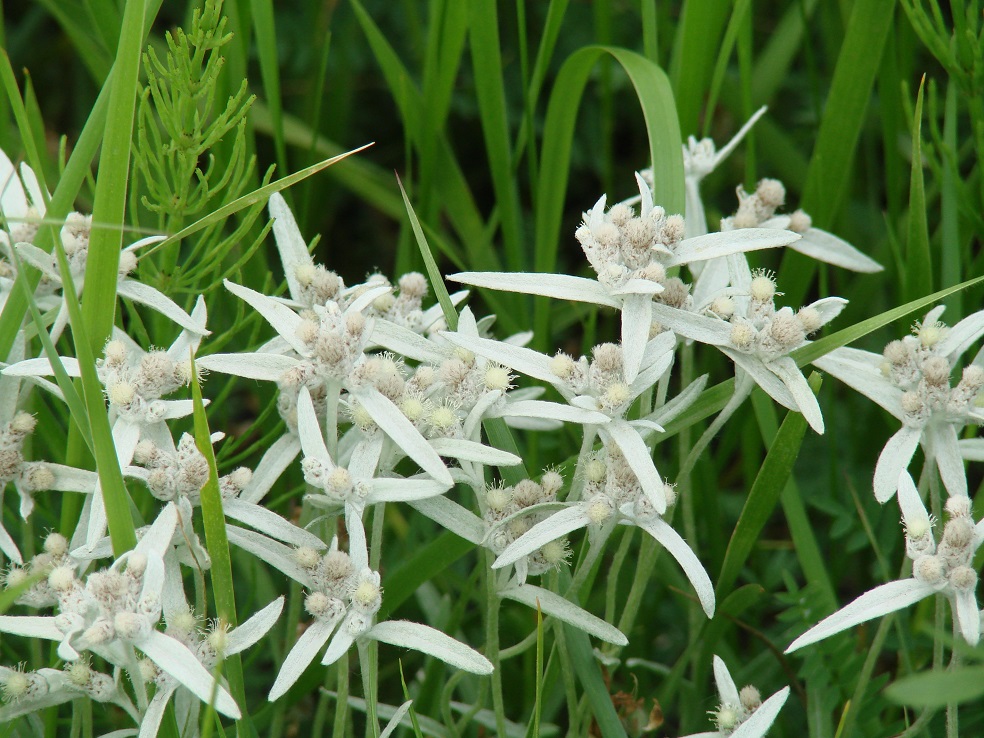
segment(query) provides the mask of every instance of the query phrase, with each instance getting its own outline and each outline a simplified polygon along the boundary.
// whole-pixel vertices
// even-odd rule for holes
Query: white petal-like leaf
[[[58,641],[62,640],[62,632],[54,625],[54,618],[46,616],[12,616],[0,615],[0,632],[34,638]]]
[[[259,533],[227,524],[227,535],[229,542],[259,558],[306,587],[312,587],[312,582],[309,573],[297,563],[293,548],[286,546]]]
[[[408,700],[397,708],[381,733],[379,734],[379,738],[389,738],[400,725],[402,720],[409,710],[412,704],[412,700]]]
[[[784,246],[800,240],[800,235],[792,232],[765,228],[748,228],[707,234],[687,239],[676,245],[673,258],[668,261],[667,266],[676,266],[730,255],[736,253]]]
[[[775,374],[784,384],[796,401],[797,407],[814,431],[820,434],[824,434],[824,423],[821,411],[816,397],[802,373],[790,357],[784,355],[764,365]]]
[[[495,290],[537,295],[559,299],[590,303],[612,307],[620,307],[621,302],[609,294],[607,290],[596,280],[560,274],[542,273],[463,272],[447,276],[447,280]]]
[[[737,688],[724,661],[714,654],[712,662],[715,681],[718,693],[722,703],[728,703],[734,705],[740,704],[740,696]]]
[[[216,710],[234,719],[241,718],[241,711],[233,699],[224,688],[216,684],[214,679],[197,658],[183,643],[156,630],[151,630],[146,637],[134,644],[142,651],[160,668],[182,684],[206,704],[210,703],[215,691],[215,706]]]
[[[273,538],[295,546],[308,546],[317,549],[322,549],[326,546],[321,539],[313,534],[291,523],[272,511],[261,506],[236,499],[229,499],[222,502],[223,511],[227,517],[231,518],[263,532]]]
[[[514,454],[470,440],[447,438],[436,438],[430,440],[430,444],[440,456],[452,458],[492,466],[512,466],[522,463],[522,459]]]
[[[301,318],[289,308],[262,294],[246,287],[224,280],[224,284],[229,291],[242,299],[259,312],[291,347],[301,355],[305,355],[307,351],[306,345],[297,336],[297,329],[301,323]]]
[[[277,598],[237,627],[229,631],[227,635],[225,655],[231,655],[239,653],[259,641],[273,626],[279,618],[286,599],[282,596]]]
[[[627,463],[640,482],[643,492],[660,515],[666,511],[667,504],[662,480],[654,464],[651,453],[639,434],[625,420],[616,420],[598,430],[603,437],[608,436],[620,449]]]
[[[268,696],[268,701],[275,701],[289,690],[322,649],[337,625],[337,620],[323,620],[319,619],[310,624],[294,645],[284,661]]]
[[[556,593],[530,584],[511,586],[499,592],[499,596],[520,602],[534,609],[538,607],[544,613],[552,616],[606,642],[621,646],[627,645],[628,640],[619,630],[602,619],[595,616]]]
[[[508,403],[496,414],[502,417],[525,417],[544,418],[566,422],[585,424],[604,424],[609,422],[610,417],[595,410],[585,409],[542,400],[520,400]]]
[[[790,693],[790,688],[787,686],[770,697],[757,708],[749,718],[732,733],[731,738],[763,738],[775,720],[779,712],[784,705]]]
[[[877,500],[883,503],[890,499],[895,494],[900,474],[907,468],[919,443],[921,435],[920,430],[904,426],[891,437],[884,447],[877,461],[874,475],[873,484],[874,493]]]
[[[387,621],[374,626],[368,631],[367,636],[381,642],[400,647],[410,648],[435,657],[459,669],[481,675],[491,674],[494,669],[490,661],[476,651],[438,630],[422,624],[405,621]]]
[[[245,502],[258,503],[263,499],[286,468],[293,462],[300,450],[300,442],[295,433],[286,433],[267,449],[253,473],[250,481],[240,494],[239,499]]]
[[[119,296],[147,306],[169,319],[186,330],[203,335],[210,335],[210,331],[205,328],[204,324],[199,324],[173,301],[158,290],[131,278],[125,278],[118,283],[117,292]]]
[[[301,363],[298,359],[273,353],[256,352],[250,353],[212,354],[196,359],[196,366],[201,369],[263,381],[278,381],[285,372]]]
[[[882,271],[884,267],[839,237],[818,228],[810,228],[803,234],[803,238],[790,246],[794,250],[817,260],[854,271],[865,273],[872,273]]]
[[[589,520],[581,504],[575,505],[552,515],[546,519],[536,524],[525,533],[507,547],[492,565],[493,569],[502,568],[535,551],[547,543],[566,535],[575,530],[585,527],[589,524]]]
[[[881,585],[862,595],[840,610],[823,620],[798,638],[786,650],[786,654],[864,622],[904,608],[934,593],[934,588],[913,578],[908,578]]]
[[[485,525],[483,521],[467,509],[445,497],[431,497],[431,498],[409,501],[410,506],[414,508],[449,531],[477,545],[482,543],[485,533]]]
[[[355,395],[361,405],[377,424],[393,441],[401,450],[436,480],[449,488],[454,485],[450,474],[438,455],[420,433],[394,403],[373,387],[365,386],[356,391]]]
[[[677,531],[661,518],[656,518],[646,521],[640,521],[636,524],[647,532],[665,548],[676,560],[684,571],[694,588],[705,612],[708,617],[713,617],[715,609],[715,596],[713,586],[703,566],[693,551]]]

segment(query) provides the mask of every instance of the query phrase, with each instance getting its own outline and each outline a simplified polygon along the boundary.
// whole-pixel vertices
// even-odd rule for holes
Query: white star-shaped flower
[[[764,738],[790,694],[788,685],[763,702],[757,688],[748,685],[739,691],[723,660],[715,655],[713,659],[713,669],[720,700],[719,707],[709,713],[718,730],[689,735],[684,738]]]
[[[621,342],[626,351],[625,374],[627,381],[633,381],[642,364],[642,351],[649,340],[652,320],[650,309],[654,297],[663,292],[668,269],[694,264],[735,253],[782,246],[797,240],[799,236],[793,232],[757,229],[684,238],[684,220],[678,215],[667,215],[662,208],[654,205],[650,189],[640,176],[636,175],[641,195],[641,208],[639,216],[627,205],[617,204],[605,212],[606,197],[602,196],[584,218],[576,236],[598,278],[590,279],[560,274],[467,272],[449,275],[448,279],[480,287],[591,303],[616,308],[622,312]]]
[[[204,702],[210,703],[214,696],[216,709],[235,720],[241,717],[240,709],[227,691],[216,683],[213,677],[186,645],[156,629],[163,608],[162,596],[170,592],[163,558],[172,541],[178,518],[176,506],[169,504],[133,550],[123,555],[108,569],[90,573],[84,582],[78,579],[74,567],[62,566],[52,569],[47,582],[57,594],[59,614],[53,617],[39,616],[0,616],[0,631],[12,634],[57,641],[59,657],[67,661],[76,661],[84,651],[89,651],[117,666],[129,670],[136,664],[133,649],[139,649],[160,669],[179,682]],[[132,679],[141,680],[140,674],[131,674]]]
[[[807,343],[807,336],[818,330],[841,312],[847,301],[838,297],[823,298],[795,312],[787,307],[776,309],[774,298],[778,294],[773,278],[767,273],[753,274],[746,293],[722,293],[708,304],[699,306],[701,313],[653,303],[653,319],[680,336],[717,347],[736,364],[736,397],[741,397],[757,385],[783,406],[802,413],[814,430],[820,434],[824,431],[823,417],[815,396],[802,373],[789,353]]]
[[[369,639],[419,651],[437,658],[454,667],[480,675],[490,674],[493,669],[491,662],[474,650],[438,630],[425,625],[406,621],[386,621],[375,624],[374,617],[383,602],[379,573],[370,569],[364,535],[350,537],[351,555],[338,550],[336,540],[324,556],[310,549],[298,549],[294,557],[302,577],[297,579],[310,590],[305,601],[305,608],[314,619],[285,658],[268,698],[273,702],[286,692],[327,644],[321,664],[328,665],[334,663],[359,639]]]
[[[973,313],[950,328],[939,322],[943,305],[930,311],[924,320],[915,326],[914,334],[889,344],[881,355],[852,348],[840,348],[814,362],[816,366],[874,401],[904,424],[887,442],[878,459],[873,484],[875,497],[882,503],[894,496],[900,472],[907,468],[917,447],[922,444],[928,462],[936,466],[949,495],[967,496],[968,491],[959,436],[965,426],[984,424],[984,350],[963,370],[961,379],[951,387],[951,374],[960,358],[984,333],[984,310]]]
[[[938,545],[932,533],[932,521],[909,474],[903,470],[898,480],[898,498],[905,528],[906,554],[913,562],[913,573],[911,577],[881,585],[862,595],[800,636],[786,650],[787,654],[859,624],[905,608],[933,594],[940,593],[949,598],[957,630],[970,645],[976,645],[980,638],[980,614],[975,593],[979,575],[973,567],[974,554],[984,541],[984,520],[974,524],[971,514],[969,497],[950,497],[945,508],[950,515]]]

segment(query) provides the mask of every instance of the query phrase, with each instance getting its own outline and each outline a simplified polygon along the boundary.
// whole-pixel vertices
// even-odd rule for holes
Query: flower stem
[[[494,558],[492,553],[486,550],[484,554],[486,561],[485,577],[486,581],[486,644],[485,655],[493,665],[494,670],[491,676],[492,698],[496,722],[496,731],[498,735],[506,735],[506,721],[504,711],[499,638],[499,618],[500,600],[497,593],[497,572],[490,567]]]
[[[349,679],[348,656],[347,652],[340,657],[337,664],[336,707],[335,718],[333,726],[332,736],[343,737],[345,734],[348,712]]]

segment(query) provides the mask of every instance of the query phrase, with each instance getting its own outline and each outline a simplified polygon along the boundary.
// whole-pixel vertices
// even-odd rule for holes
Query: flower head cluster
[[[0,491],[8,482],[13,482],[21,495],[20,514],[26,519],[33,507],[32,493],[52,488],[55,481],[54,474],[45,462],[26,462],[22,452],[25,439],[32,434],[37,424],[34,416],[24,412],[18,412],[12,419],[0,428]]]
[[[555,471],[548,471],[543,474],[539,483],[529,479],[522,480],[512,486],[492,485],[486,489],[483,517],[488,531],[487,538],[490,549],[498,555],[535,525],[545,519],[544,512],[536,512],[537,506],[555,502],[563,483],[561,475]],[[566,538],[561,537],[545,544],[528,555],[523,564],[528,575],[536,576],[548,570],[556,568],[567,561],[570,551]]]
[[[415,649],[439,658],[456,667],[479,674],[491,674],[492,664],[475,651],[452,638],[428,626],[404,621],[388,621],[375,624],[375,616],[382,604],[382,591],[379,573],[369,567],[364,538],[352,538],[352,553],[347,554],[338,550],[336,540],[325,555],[305,547],[297,548],[294,558],[299,570],[295,577],[309,589],[305,602],[305,609],[314,619],[295,644],[285,659],[269,695],[271,701],[279,698],[295,683],[305,669],[328,643],[321,664],[328,665],[338,660],[359,639],[369,639]]]
[[[790,691],[789,687],[785,687],[763,702],[760,693],[754,686],[748,685],[739,691],[723,661],[715,654],[713,661],[715,679],[720,699],[718,707],[709,713],[716,728],[714,732],[696,734],[686,738],[725,738],[729,736],[744,738],[764,738],[787,699]]]
[[[789,307],[776,308],[775,297],[781,294],[772,275],[766,272],[748,273],[743,287],[728,288],[700,307],[700,312],[691,312],[653,303],[654,319],[680,336],[716,346],[733,361],[744,374],[739,383],[749,389],[755,383],[785,407],[802,412],[814,430],[822,434],[824,426],[819,406],[803,375],[789,354],[807,342],[807,337],[838,315],[848,301],[835,297],[823,298],[795,312]]]
[[[641,280],[632,286],[641,291],[645,286],[642,282],[654,283],[647,289],[651,294],[659,292],[667,276],[665,263],[671,260],[684,235],[684,221],[682,215],[667,215],[663,208],[646,203],[638,215],[630,206],[620,203],[605,211],[606,196],[602,196],[592,209],[585,215],[584,221],[575,234],[587,259],[597,274],[598,281],[613,293],[625,291],[632,280]]]
[[[941,306],[930,311],[923,321],[916,324],[911,335],[889,343],[882,354],[842,347],[813,363],[876,402],[901,422],[902,426],[885,445],[875,469],[873,485],[876,498],[883,503],[895,494],[900,473],[907,469],[917,447],[922,444],[929,464],[935,465],[949,494],[967,497],[968,489],[958,435],[965,426],[984,424],[984,367],[979,358],[965,367],[955,383],[952,378],[960,358],[984,333],[984,310],[973,313],[950,328],[938,320],[944,310]]]
[[[973,523],[969,498],[961,496],[950,497],[945,506],[949,516],[938,543],[932,533],[933,523],[909,474],[903,470],[898,479],[898,499],[901,508],[906,542],[906,554],[912,561],[912,576],[879,586],[862,595],[809,630],[791,643],[787,653],[819,641],[856,625],[906,607],[938,592],[950,599],[956,629],[969,644],[976,645],[980,638],[981,619],[976,597],[978,574],[972,565],[974,556],[984,541],[984,521]]]
[[[69,541],[60,534],[53,532],[46,536],[42,551],[31,558],[27,563],[10,566],[5,573],[3,583],[6,588],[13,588],[33,579],[34,583],[17,598],[16,603],[38,608],[51,607],[58,603],[58,594],[49,583],[48,576],[54,569],[64,567],[74,568],[74,563],[68,553]]]

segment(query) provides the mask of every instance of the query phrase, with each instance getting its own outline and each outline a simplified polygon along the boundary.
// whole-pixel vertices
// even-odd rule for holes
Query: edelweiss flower
[[[374,617],[383,603],[379,572],[370,570],[364,536],[350,538],[351,555],[337,550],[337,539],[326,554],[320,555],[312,549],[297,549],[295,559],[302,575],[296,579],[310,589],[304,608],[315,618],[295,644],[285,659],[268,697],[271,702],[278,699],[292,686],[324,646],[328,645],[321,664],[328,665],[338,660],[357,639],[369,639],[423,652],[463,670],[482,675],[490,674],[494,668],[490,662],[471,648],[429,626],[405,621],[387,621],[374,624]]]
[[[605,213],[606,196],[602,196],[591,210],[584,214],[584,222],[575,235],[597,275],[596,280],[565,275],[529,273],[485,273],[469,272],[450,275],[448,279],[476,286],[590,303],[617,308],[622,312],[621,342],[626,351],[625,378],[632,383],[641,366],[643,349],[650,338],[652,317],[649,309],[654,297],[663,292],[667,279],[667,270],[741,252],[783,246],[800,238],[792,232],[754,229],[739,232],[717,233],[684,239],[684,219],[678,215],[667,215],[662,208],[654,205],[649,187],[637,173],[642,208],[638,217],[629,205],[617,204]]]
[[[348,468],[336,464],[328,451],[309,391],[306,387],[301,387],[298,403],[298,432],[304,455],[302,465],[305,481],[323,493],[308,495],[304,498],[318,507],[343,508],[349,537],[366,536],[361,523],[364,509],[368,506],[383,502],[418,500],[442,494],[447,489],[447,485],[429,478],[376,477],[377,467],[383,448],[383,438],[377,435],[364,439],[353,450]]]
[[[26,715],[76,699],[87,697],[97,702],[114,704],[127,712],[138,723],[141,717],[126,695],[119,690],[113,676],[94,670],[86,659],[80,659],[66,664],[63,670],[44,668],[31,672],[0,666],[0,691],[6,704],[0,707],[0,723],[7,724],[18,717]]]
[[[773,723],[788,697],[790,690],[788,685],[763,702],[757,689],[750,685],[745,687],[739,692],[723,660],[715,655],[712,660],[716,684],[721,702],[718,708],[710,713],[718,730],[689,735],[684,738],[763,738]]]
[[[237,627],[230,629],[217,622],[206,635],[198,632],[193,614],[187,609],[177,617],[168,620],[168,635],[185,645],[191,652],[195,654],[207,670],[213,671],[220,660],[239,653],[253,645],[266,635],[279,618],[284,604],[284,597],[279,597]],[[154,662],[147,659],[140,667],[156,686],[156,692],[140,721],[140,730],[138,738],[152,738],[158,734],[165,709],[177,691],[186,687],[181,682],[158,668]],[[198,724],[194,710],[188,720],[179,720],[179,725]]]
[[[824,432],[823,418],[815,396],[802,373],[788,353],[807,343],[807,336],[816,331],[839,314],[848,301],[838,297],[824,298],[802,308],[796,313],[787,307],[776,310],[774,299],[777,294],[775,281],[769,273],[759,273],[751,278],[748,292],[742,295],[723,293],[703,307],[703,314],[654,303],[652,309],[655,320],[678,335],[717,347],[736,363],[736,397],[740,398],[756,384],[783,406],[802,413],[816,433]]]
[[[162,593],[168,593],[163,555],[170,546],[178,520],[175,506],[169,505],[133,550],[123,555],[108,569],[90,573],[84,582],[78,579],[74,566],[60,566],[53,569],[48,577],[48,584],[57,595],[59,613],[56,617],[33,616],[0,616],[0,631],[23,636],[59,641],[58,656],[67,661],[78,661],[81,652],[90,651],[111,663],[131,672],[131,679],[140,680],[141,676],[133,672],[136,662],[133,649],[139,649],[158,667],[187,688],[201,700],[209,704],[215,695],[215,709],[238,720],[240,709],[225,689],[218,685],[196,656],[180,641],[156,629],[162,610]]]
[[[933,523],[909,474],[903,470],[898,479],[898,498],[905,528],[906,554],[913,562],[913,573],[911,577],[881,585],[862,595],[800,636],[786,649],[788,653],[826,638],[861,623],[904,608],[936,593],[941,593],[949,599],[957,628],[969,644],[976,645],[980,638],[980,615],[975,593],[979,573],[972,567],[975,553],[984,541],[984,519],[975,525],[972,518],[969,498],[961,496],[950,497],[945,505],[949,516],[938,546],[932,533]]]
[[[873,484],[876,499],[883,503],[895,494],[899,474],[908,467],[917,446],[923,446],[928,464],[936,465],[949,495],[967,496],[968,491],[959,438],[964,426],[984,424],[984,363],[980,355],[964,369],[960,380],[952,387],[950,376],[962,354],[984,334],[984,311],[975,312],[951,328],[938,321],[945,307],[940,306],[930,311],[922,322],[916,324],[913,335],[888,344],[881,355],[856,349],[840,348],[813,363],[874,401],[903,423],[902,427],[886,444],[877,461]]]
[[[482,519],[446,497],[435,497],[412,502],[411,506],[452,532],[479,546],[484,546],[498,554],[544,517],[543,509],[559,505],[554,501],[563,481],[558,472],[545,472],[539,484],[528,478],[511,487],[494,486],[487,488],[482,502],[483,514]],[[565,563],[570,553],[565,539],[550,541],[528,555],[515,560],[515,577],[509,572],[501,572],[496,581],[496,591],[499,597],[520,602],[554,617],[604,641],[623,646],[628,641],[619,630],[554,592],[526,583],[527,576],[536,576]]]
[[[658,513],[662,514],[666,508],[662,482],[641,434],[663,429],[649,419],[625,420],[624,415],[637,397],[656,383],[670,367],[673,360],[674,336],[666,332],[647,342],[642,352],[641,369],[630,383],[624,371],[624,348],[615,344],[602,344],[594,348],[594,361],[590,362],[584,357],[577,361],[564,354],[550,357],[533,350],[490,340],[454,333],[444,333],[448,340],[475,353],[497,361],[522,373],[552,384],[571,406],[596,413],[597,419],[575,419],[599,434],[606,445],[613,443],[619,447],[629,465],[641,481],[645,493]]]
[[[251,378],[278,382],[282,394],[277,402],[282,414],[296,425],[296,399],[303,386],[316,397],[333,396],[333,412],[337,411],[339,393],[344,390],[351,408],[364,411],[367,432],[379,428],[408,456],[435,479],[450,487],[454,482],[440,457],[394,403],[376,384],[391,377],[357,371],[366,361],[364,351],[368,343],[373,320],[364,314],[375,299],[389,290],[388,286],[374,287],[363,292],[343,309],[337,303],[329,302],[324,306],[314,305],[310,314],[303,318],[281,302],[244,287],[226,281],[226,287],[253,307],[277,330],[292,355],[267,352],[209,355],[197,362],[201,368]]]
[[[581,528],[588,528],[590,536],[606,537],[615,524],[634,525],[647,532],[676,559],[691,582],[708,617],[713,617],[715,606],[714,587],[697,557],[681,536],[665,521],[645,491],[641,480],[617,446],[607,446],[601,453],[593,457],[579,470],[585,477],[584,499],[573,503],[532,526],[529,530],[507,545],[493,564],[493,568],[504,567],[557,539]],[[677,495],[671,486],[659,482],[662,489],[657,497],[666,506],[674,503]]]

